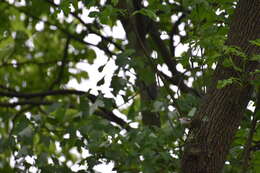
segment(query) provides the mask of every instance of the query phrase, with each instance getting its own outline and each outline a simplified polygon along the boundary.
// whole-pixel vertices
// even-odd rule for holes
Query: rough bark
[[[229,149],[242,118],[248,102],[251,96],[253,88],[248,81],[249,77],[247,75],[251,71],[255,70],[259,64],[259,62],[248,61],[243,72],[239,72],[231,68],[226,68],[219,64],[215,72],[212,85],[203,100],[203,102],[195,116],[193,122],[197,122],[196,125],[191,128],[186,143],[181,165],[181,173],[219,173],[223,168]],[[260,37],[260,0],[240,0],[233,16],[226,45],[237,46],[248,56],[260,53],[260,48],[249,43],[250,40],[254,40]],[[243,81],[243,86],[235,83],[220,89],[216,89],[216,81],[230,78],[231,77],[240,77]],[[241,57],[235,56],[231,56],[236,66],[242,67],[244,62]],[[242,79],[241,76],[245,76]]]

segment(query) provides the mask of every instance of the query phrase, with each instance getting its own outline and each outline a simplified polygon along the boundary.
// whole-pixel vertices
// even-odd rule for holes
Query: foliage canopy
[[[251,108],[257,106],[257,89],[260,85],[259,69],[248,74],[246,69],[233,63],[232,54],[241,57],[245,65],[249,61],[260,61],[259,55],[248,56],[238,47],[225,45],[233,12],[238,1],[232,0],[148,0],[144,1],[132,0],[108,0],[104,1],[88,0],[2,0],[0,4],[0,166],[0,172],[72,172],[71,166],[74,165],[73,171],[82,172],[95,172],[93,168],[101,163],[114,163],[114,170],[118,172],[179,172],[183,148],[189,127],[184,121],[193,117],[199,106],[211,83],[216,64],[222,62],[225,67],[235,69],[242,76],[219,80],[216,86],[220,89],[232,85],[243,85],[248,82],[255,87],[250,103]],[[260,130],[259,122],[260,112],[247,109],[233,142],[224,167],[224,173],[239,172],[248,160],[245,148],[249,147],[250,163],[246,168],[253,173],[260,172]],[[85,88],[83,92],[67,84],[73,80],[80,83],[90,79],[100,79]],[[91,76],[89,70],[93,65],[96,69],[97,77]],[[251,40],[251,44],[260,46],[260,40]],[[115,32],[122,32],[124,37],[120,38],[116,36]],[[110,87],[109,91],[101,90]],[[249,81],[251,75],[255,77]]]

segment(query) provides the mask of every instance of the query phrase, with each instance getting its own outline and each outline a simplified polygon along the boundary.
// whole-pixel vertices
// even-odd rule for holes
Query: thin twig
[[[84,41],[84,39],[77,35],[75,35],[71,33],[62,27],[58,24],[54,24],[49,22],[49,21],[42,20],[42,19],[36,16],[35,16],[28,11],[25,10],[21,8],[15,6],[7,2],[3,2],[9,5],[7,6],[9,6],[15,9],[20,12],[21,12],[34,19],[40,21],[49,26],[55,26],[62,32],[71,38],[86,45],[91,46],[97,47],[97,45]]]
[[[111,39],[107,37],[106,37],[101,34],[97,32],[92,29],[90,24],[85,23],[82,19],[78,14],[74,12],[70,12],[71,15],[75,18],[82,24],[87,27],[88,31],[91,33],[95,34],[99,36],[104,40],[108,42],[113,44],[116,48],[122,51],[124,51],[124,49],[118,44]],[[55,7],[61,8],[58,6],[60,5],[58,5],[53,2],[49,0],[46,0],[48,3]]]

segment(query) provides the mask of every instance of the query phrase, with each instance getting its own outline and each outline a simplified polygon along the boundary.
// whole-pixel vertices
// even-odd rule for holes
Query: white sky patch
[[[167,65],[166,64],[160,65],[161,64],[157,65],[157,69],[160,71],[161,71],[168,76],[170,76],[171,78],[172,74],[169,70]]]
[[[247,107],[248,109],[254,112],[255,110],[254,102],[250,100]]]
[[[151,57],[155,59],[159,58],[158,57],[158,53],[155,51],[154,50],[151,54]]]
[[[81,19],[86,23],[92,23],[94,20],[94,18],[92,18],[88,17],[89,13],[94,11],[98,11],[97,7],[92,7],[88,9],[84,8],[82,10],[82,15],[80,15]]]
[[[35,25],[35,29],[40,32],[43,31],[44,27],[44,22],[40,21]]]
[[[111,37],[117,39],[124,39],[126,38],[126,34],[122,25],[121,22],[117,21],[115,27],[114,25],[111,30],[111,27],[104,25],[103,26],[103,31],[102,29],[101,34],[107,37]]]
[[[175,51],[175,53],[176,57],[180,57],[182,53],[188,50],[189,48],[188,44],[178,44],[178,46],[176,46]]]
[[[175,14],[171,16],[171,22],[173,23],[177,21],[179,17]]]
[[[176,69],[182,73],[186,71],[183,67],[182,64],[178,63],[176,67]]]
[[[70,170],[77,172],[81,170],[86,170],[86,166],[75,164],[74,165],[70,164],[72,166],[68,166],[72,169]]]
[[[164,31],[163,31],[160,36],[160,37],[162,40],[169,39],[169,35]]]
[[[60,4],[60,0],[54,0],[55,5],[56,4]]]
[[[185,25],[186,24],[182,23],[178,26],[180,33],[180,35],[185,36],[186,35],[186,31],[184,30],[185,26]]]
[[[188,81],[184,81],[187,86],[192,87],[192,84],[194,80],[195,79],[191,77],[187,79],[189,80]]]
[[[110,88],[109,88],[112,75],[117,68],[113,59],[108,60],[103,51],[101,51],[96,48],[92,48],[95,50],[97,57],[92,65],[87,63],[79,63],[77,64],[77,68],[81,70],[87,71],[89,76],[89,79],[85,80],[80,84],[74,79],[70,81],[69,80],[68,86],[74,88],[84,91],[88,91],[90,88],[92,94],[98,94],[98,90],[101,90],[105,95],[105,97],[110,97],[114,96],[111,93],[112,89]],[[105,78],[105,84],[101,86],[97,87],[97,82],[103,78],[104,76]],[[102,72],[98,72],[98,67],[103,66],[101,65],[105,65],[105,66]]]
[[[125,39],[126,38],[126,34],[121,23],[122,22],[117,21],[116,24],[117,25],[112,28],[112,37],[118,39]]]
[[[62,24],[65,18],[65,16],[63,12],[63,11],[60,11],[60,13],[58,13],[57,18]]]
[[[82,158],[86,158],[90,156],[91,156],[91,155],[88,150],[84,149],[86,148],[81,147],[82,151],[81,154]]]
[[[15,5],[18,7],[25,6],[26,2],[25,4],[25,0],[16,1],[11,1],[13,0],[9,1],[9,2],[13,2],[14,3],[15,2]]]
[[[89,34],[84,38],[84,42],[85,41],[92,44],[97,45],[101,40],[101,38],[95,34]]]
[[[174,46],[177,46],[180,42],[180,36],[173,36],[174,42]]]
[[[67,23],[71,23],[74,19],[74,17],[73,16],[69,14],[68,17],[65,18],[65,20]]]
[[[112,35],[112,31],[111,27],[104,25],[103,26],[103,31],[102,29],[101,34],[105,36],[106,37],[111,37]],[[120,32],[119,30],[118,32]]]
[[[98,165],[93,168],[95,170],[99,172],[106,173],[116,173],[116,171],[112,171],[112,170],[114,167],[114,163],[110,162],[107,164],[103,163]]]
[[[114,110],[113,113],[124,120],[124,121],[129,122],[129,121],[126,116],[127,115],[122,114],[120,111],[116,110]]]

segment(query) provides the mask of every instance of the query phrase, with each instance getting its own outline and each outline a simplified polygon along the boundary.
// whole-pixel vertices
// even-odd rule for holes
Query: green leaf
[[[89,63],[92,64],[93,64],[94,61],[96,57],[96,54],[94,50],[90,49],[87,51],[87,58]]]
[[[133,49],[127,49],[122,53],[121,53],[117,56],[116,63],[119,67],[124,67],[128,64],[130,64],[129,56],[132,56],[135,52],[135,50]]]
[[[163,110],[164,104],[163,102],[159,101],[155,101],[153,104],[154,110],[155,112],[159,112]]]
[[[255,39],[257,40],[250,40],[249,42],[254,45],[259,46],[260,46],[260,39]]]
[[[251,59],[251,60],[256,61],[260,61],[260,54],[256,55],[253,55]]]
[[[72,0],[73,7],[74,7],[77,12],[78,9],[78,0]]]
[[[113,89],[114,96],[115,95],[117,95],[120,90],[125,86],[126,86],[127,81],[126,80],[122,78],[117,76],[113,76],[111,82],[111,86]]]
[[[91,11],[88,16],[91,18],[96,18],[100,16],[100,12],[96,11]]]
[[[27,127],[28,127],[30,123],[28,119],[26,117],[22,116],[18,118],[13,130],[13,133],[16,134],[17,134]]]
[[[119,0],[113,0],[111,1],[114,6],[116,6],[118,4]]]
[[[62,103],[57,102],[55,103],[51,104],[53,105],[48,106],[47,112],[49,113],[53,112],[62,107]]]
[[[220,89],[232,84],[237,83],[241,85],[241,83],[239,79],[237,78],[235,78],[231,77],[231,78],[223,80],[219,80],[217,84],[217,88]]]
[[[194,107],[189,111],[188,115],[189,117],[193,117],[195,114],[197,109],[198,108]]]
[[[27,156],[29,154],[29,150],[28,147],[24,146],[18,151],[18,153],[16,157],[19,158]]]
[[[69,16],[68,15],[70,12],[70,8],[71,2],[68,0],[62,0],[60,6],[65,15],[65,16]]]
[[[105,77],[103,77],[97,82],[97,86],[100,86],[104,84],[105,82]]]
[[[88,98],[85,96],[81,96],[80,99],[79,110],[82,111],[83,115],[84,118],[85,116],[89,115],[89,110],[90,112],[89,108],[90,110],[89,102]]]
[[[157,16],[154,11],[153,11],[149,9],[142,8],[141,10],[138,10],[132,13],[134,14],[132,15],[141,14],[148,17],[153,20],[156,21],[157,17]]]
[[[29,126],[25,128],[20,132],[19,131],[18,135],[23,138],[29,138],[30,139],[31,138],[33,134],[33,131]]]
[[[37,165],[40,167],[46,166],[48,162],[48,154],[46,153],[40,153],[40,154],[37,159]]]
[[[107,64],[103,65],[99,67],[98,66],[98,71],[101,72],[102,72],[104,68],[106,65]]]

